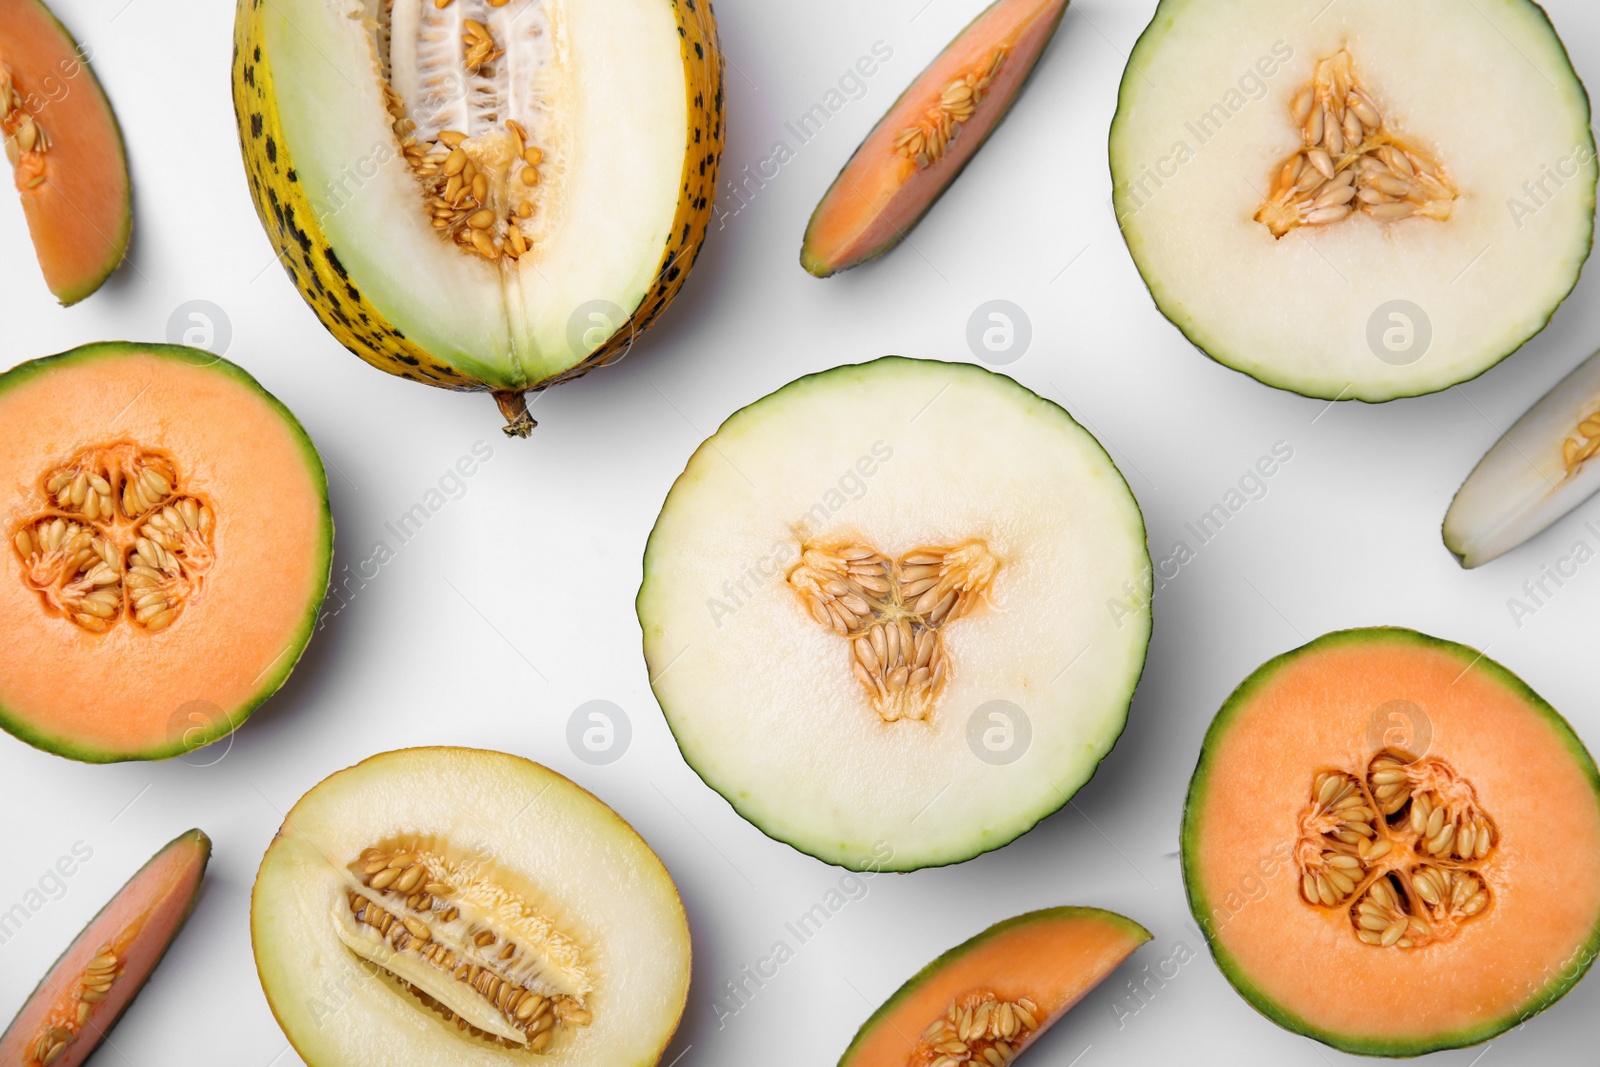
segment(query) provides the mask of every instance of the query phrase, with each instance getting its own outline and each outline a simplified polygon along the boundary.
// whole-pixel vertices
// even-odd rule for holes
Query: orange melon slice
[[[807,228],[801,254],[802,266],[822,278],[880,256],[897,245],[941,196],[1008,113],[1059,24],[1069,0],[997,0],[958,35],[897,100],[856,151],[817,206]]]
[[[0,377],[0,474],[6,514],[0,574],[0,726],[37,747],[89,762],[160,758],[184,753],[229,733],[284,682],[310,637],[329,580],[332,536],[325,475],[319,456],[295,418],[242,369],[203,350],[107,342],[23,364]]]
[[[63,305],[72,305],[96,291],[123,260],[132,234],[130,182],[121,132],[107,97],[88,65],[87,54],[40,0],[0,0],[0,129],[46,284]]]
[[[138,871],[84,929],[39,984],[0,1038],[0,1063],[22,1067],[77,1067],[88,1059],[139,992],[187,920],[194,906],[211,852],[211,841],[196,828],[170,842]]]
[[[928,1067],[936,1062],[1009,1063],[1152,936],[1142,926],[1122,916],[1096,908],[1058,907],[1028,913],[1000,922],[940,956],[905,983],[863,1025],[839,1062],[839,1067]]]
[[[1387,1056],[1414,1055],[1481,1042],[1519,1024],[1561,997],[1581,978],[1600,948],[1600,776],[1588,752],[1562,717],[1508,670],[1467,647],[1403,629],[1379,628],[1332,633],[1263,665],[1230,696],[1207,735],[1185,808],[1181,853],[1190,904],[1221,969],[1249,1004],[1287,1028],[1349,1052]]]

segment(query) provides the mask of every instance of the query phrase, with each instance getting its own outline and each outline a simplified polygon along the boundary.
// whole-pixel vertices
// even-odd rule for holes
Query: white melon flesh
[[[1471,568],[1490,561],[1535,536],[1600,490],[1600,464],[1593,460],[1600,451],[1600,356],[1599,352],[1583,362],[1526,412],[1480,461],[1455,496],[1443,523],[1444,541],[1464,567]]]
[[[595,797],[539,764],[501,753],[455,748],[423,748],[384,753],[334,775],[308,792],[291,811],[261,864],[252,898],[251,929],[258,970],[270,1006],[294,1048],[310,1067],[407,1067],[421,1063],[486,1067],[513,1062],[568,1067],[645,1067],[656,1063],[675,1030],[685,1004],[690,970],[689,930],[674,883],[656,856],[631,828]],[[459,950],[459,964],[487,961],[518,981],[512,988],[571,994],[592,1017],[584,1025],[559,1026],[549,1046],[535,1051],[513,1020],[453,975],[418,954],[427,943]],[[395,945],[351,916],[350,893],[361,894],[397,916],[414,915],[393,883],[382,894],[363,872],[362,856],[402,847],[450,887],[423,916],[429,939]],[[414,990],[430,994],[483,1032],[475,1033],[425,1003]],[[501,935],[484,949],[473,948],[472,929]],[[510,963],[499,963],[499,952],[516,944]]]
[[[1434,391],[1480,374],[1539,331],[1574,284],[1590,249],[1597,172],[1587,97],[1545,12],[1529,0],[1407,0],[1163,0],[1127,64],[1110,141],[1115,209],[1130,251],[1160,310],[1209,356],[1268,384],[1316,397],[1380,401]],[[1416,215],[1387,221],[1368,213],[1383,205],[1355,200],[1356,212],[1339,220],[1296,226],[1280,237],[1256,217],[1285,161],[1309,142],[1293,111],[1296,95],[1312,82],[1317,64],[1343,50],[1350,56],[1357,83],[1382,115],[1378,131],[1433,161],[1457,194],[1443,219]]]
[[[970,365],[890,358],[806,377],[736,413],[694,454],[663,507],[647,548],[638,608],[652,684],[682,751],[695,770],[761,830],[814,856],[851,868],[910,869],[961,861],[1009,842],[1071,798],[1122,732],[1148,644],[1150,565],[1141,513],[1124,480],[1097,441],[1060,408],[1005,377]],[[844,635],[820,620],[803,581],[816,551],[831,559],[840,546],[871,547],[881,558],[906,562],[933,548],[988,561],[970,595],[938,627],[942,682],[909,702],[885,704],[880,677],[856,671],[854,636],[897,622],[916,601],[883,593]],[[899,694],[917,688],[909,671]]]
[[[457,0],[442,9],[431,0],[310,0],[272,0],[264,19],[264,49],[271,62],[286,149],[329,245],[336,249],[353,283],[402,333],[439,360],[494,388],[520,389],[571,368],[607,339],[580,311],[605,301],[620,327],[648,293],[671,239],[687,152],[688,105],[680,36],[671,4],[654,0]],[[426,146],[443,130],[464,133],[489,156],[517,157],[507,118],[519,122],[543,155],[536,188],[522,185],[515,162],[498,175],[491,198],[502,225],[524,198],[536,205],[532,215],[515,223],[530,249],[518,259],[489,260],[440,238],[415,171],[399,153],[382,90],[385,74],[417,127],[414,136]],[[469,19],[486,26],[503,55],[474,71],[464,63],[463,27]]]

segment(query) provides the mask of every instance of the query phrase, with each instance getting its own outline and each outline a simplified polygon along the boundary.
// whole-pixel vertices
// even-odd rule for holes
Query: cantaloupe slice
[[[184,925],[192,911],[211,852],[211,841],[196,828],[170,842],[137,872],[83,930],[38,985],[0,1039],[0,1064],[21,1067],[76,1067],[86,1061],[127,1009]]]
[[[1211,726],[1188,794],[1182,836],[1183,866],[1191,907],[1223,972],[1247,1001],[1280,1025],[1349,1052],[1392,1056],[1418,1054],[1480,1042],[1526,1020],[1561,997],[1583,976],[1600,948],[1600,776],[1587,750],[1560,715],[1509,671],[1472,649],[1403,629],[1381,628],[1332,633],[1266,663],[1233,693]]]
[[[839,1067],[925,1067],[937,1063],[1008,1064],[1152,936],[1140,925],[1120,915],[1096,908],[1058,907],[1024,914],[998,923],[940,956],[905,983],[866,1021],[839,1062]]]
[[[4,484],[5,545],[0,558],[0,726],[31,744],[72,758],[95,762],[166,757],[183,753],[228,734],[283,683],[309,640],[330,574],[332,532],[325,474],[318,454],[295,418],[242,369],[208,352],[183,347],[106,343],[26,363],[0,376],[0,484]]]
[[[125,257],[131,233],[130,183],[121,132],[108,100],[88,64],[87,56],[41,0],[0,0],[0,129],[46,284],[64,306],[74,304],[96,291]]]
[[[948,188],[1008,113],[1061,21],[1069,0],[997,0],[954,39],[899,98],[855,152],[818,205],[808,225],[801,254],[802,266],[822,278],[879,256],[896,246]]]

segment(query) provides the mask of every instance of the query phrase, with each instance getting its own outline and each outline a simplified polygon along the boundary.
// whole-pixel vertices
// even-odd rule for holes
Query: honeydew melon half
[[[523,395],[620,357],[677,293],[696,257],[708,225],[722,141],[722,61],[709,2],[701,0],[238,0],[233,89],[245,164],[259,216],[295,285],[336,339],[379,369],[441,387],[492,391],[516,436],[532,429]]]
[[[418,748],[378,754],[319,783],[295,804],[263,858],[251,897],[251,936],[259,977],[272,1011],[299,1056],[312,1067],[420,1064],[460,1067],[539,1063],[557,1067],[648,1067],[658,1062],[682,1017],[690,976],[690,935],[681,901],[667,869],[636,832],[604,803],[566,778],[536,763],[504,753],[460,748]]]
[[[1148,642],[1150,565],[1140,508],[1101,444],[1062,409],[1008,378],[970,365],[891,357],[804,377],[736,413],[696,451],[670,492],[649,540],[637,605],[653,688],[687,762],[758,829],[809,854],[852,869],[911,869],[958,862],[1008,843],[1064,804],[1092,775],[1123,729]]]
[[[1530,0],[1461,3],[1457,0],[1340,0],[1163,0],[1129,58],[1109,139],[1115,210],[1131,254],[1158,307],[1193,343],[1217,361],[1274,386],[1316,397],[1381,401],[1439,390],[1482,373],[1539,332],[1574,285],[1591,246],[1597,169],[1587,96],[1545,12]]]

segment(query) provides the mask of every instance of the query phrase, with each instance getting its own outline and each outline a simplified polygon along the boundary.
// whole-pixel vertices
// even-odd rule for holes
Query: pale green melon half
[[[638,606],[652,685],[685,757],[699,775],[763,832],[824,860],[852,868],[907,869],[957,862],[1008,843],[1060,807],[1083,785],[1120,735],[1149,641],[1149,561],[1140,509],[1106,451],[1066,411],[1001,375],[969,365],[892,357],[805,377],[734,414],[693,456],[669,495],[648,543]],[[888,554],[980,537],[1002,561],[989,602],[943,629],[952,674],[928,721],[883,721],[852,671],[846,639],[816,623],[787,581],[804,536],[859,538]],[[1021,710],[1031,739],[1012,721],[1010,708]]]
[[[1438,390],[1482,373],[1540,330],[1572,287],[1590,250],[1597,172],[1587,97],[1545,12],[1528,0],[1163,0],[1128,61],[1109,140],[1115,209],[1128,247],[1160,310],[1210,357],[1274,386],[1318,397],[1380,401]],[[1375,97],[1387,123],[1439,161],[1462,194],[1448,222],[1414,218],[1384,224],[1360,215],[1327,227],[1300,227],[1279,240],[1255,218],[1273,172],[1302,142],[1289,105],[1320,59],[1348,48],[1361,83]],[[1426,347],[1382,331],[1392,328],[1432,333]],[[1380,358],[1368,335],[1374,318],[1388,358]]]

